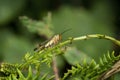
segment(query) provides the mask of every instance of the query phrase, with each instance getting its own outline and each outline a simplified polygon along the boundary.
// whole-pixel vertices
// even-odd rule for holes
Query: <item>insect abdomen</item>
[[[45,46],[45,48],[50,47],[57,44],[61,39],[61,35],[57,34],[59,35],[55,35]]]

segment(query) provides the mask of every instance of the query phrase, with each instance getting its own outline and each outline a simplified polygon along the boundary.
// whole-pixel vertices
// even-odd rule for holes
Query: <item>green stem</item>
[[[116,45],[120,46],[120,41],[112,37],[106,35],[98,34],[92,34],[90,35],[82,36],[80,37],[72,38],[60,44],[61,46],[66,44],[71,43],[71,41],[84,40],[90,39],[93,38],[104,39],[109,40],[116,44]]]
[[[120,45],[120,41],[112,37],[106,35],[98,34],[94,34],[90,35],[87,35],[79,37],[73,38],[72,38],[61,43],[57,45],[57,46],[52,48],[48,50],[43,51],[45,50],[43,50],[39,52],[41,56],[42,55],[45,55],[41,53],[47,53],[55,49],[57,48],[55,47],[61,46],[63,46],[67,44],[72,43],[72,41],[85,40],[94,38],[103,39],[109,40],[118,45],[119,47]],[[32,57],[28,62],[22,64],[21,68],[23,68],[27,65],[31,63],[34,58],[38,59],[41,57],[37,55],[33,55],[33,59]]]

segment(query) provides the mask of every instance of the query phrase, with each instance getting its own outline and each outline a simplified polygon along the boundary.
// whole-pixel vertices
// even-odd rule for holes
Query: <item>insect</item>
[[[35,48],[34,51],[39,51],[44,49],[47,48],[51,47],[57,44],[61,41],[62,37],[62,34],[65,33],[65,32],[71,30],[69,29],[66,30],[59,34],[55,35],[48,40],[38,45],[39,46]]]

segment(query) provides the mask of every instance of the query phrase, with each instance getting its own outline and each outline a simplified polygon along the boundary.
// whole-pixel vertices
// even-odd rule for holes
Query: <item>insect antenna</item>
[[[61,33],[59,34],[61,35],[70,30],[72,29],[70,28],[65,30]]]

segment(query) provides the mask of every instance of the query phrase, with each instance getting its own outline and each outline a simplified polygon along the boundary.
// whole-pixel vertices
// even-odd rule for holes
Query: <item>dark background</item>
[[[42,20],[44,16],[46,16],[48,12],[52,12],[52,22],[53,26],[52,31],[55,33],[59,33],[65,30],[66,29],[71,28],[73,29],[68,32],[67,32],[63,35],[63,39],[65,40],[69,37],[76,37],[89,34],[93,34],[97,33],[104,34],[120,39],[120,34],[119,30],[120,24],[120,1],[118,0],[68,0],[4,0],[0,0],[0,61],[10,62],[14,63],[19,62],[21,62],[23,55],[28,52],[32,52],[36,44],[39,40],[43,40],[47,39],[43,36],[39,36],[37,33],[33,33],[29,31],[26,27],[22,25],[19,19],[20,16],[26,16],[34,20]],[[71,46],[77,46],[77,49],[82,52],[85,53],[93,58],[97,61],[98,61],[98,57],[107,52],[107,51],[111,51],[115,50],[118,54],[119,50],[119,47],[115,45],[108,41],[104,40],[93,39],[91,40],[78,42],[74,42]]]

